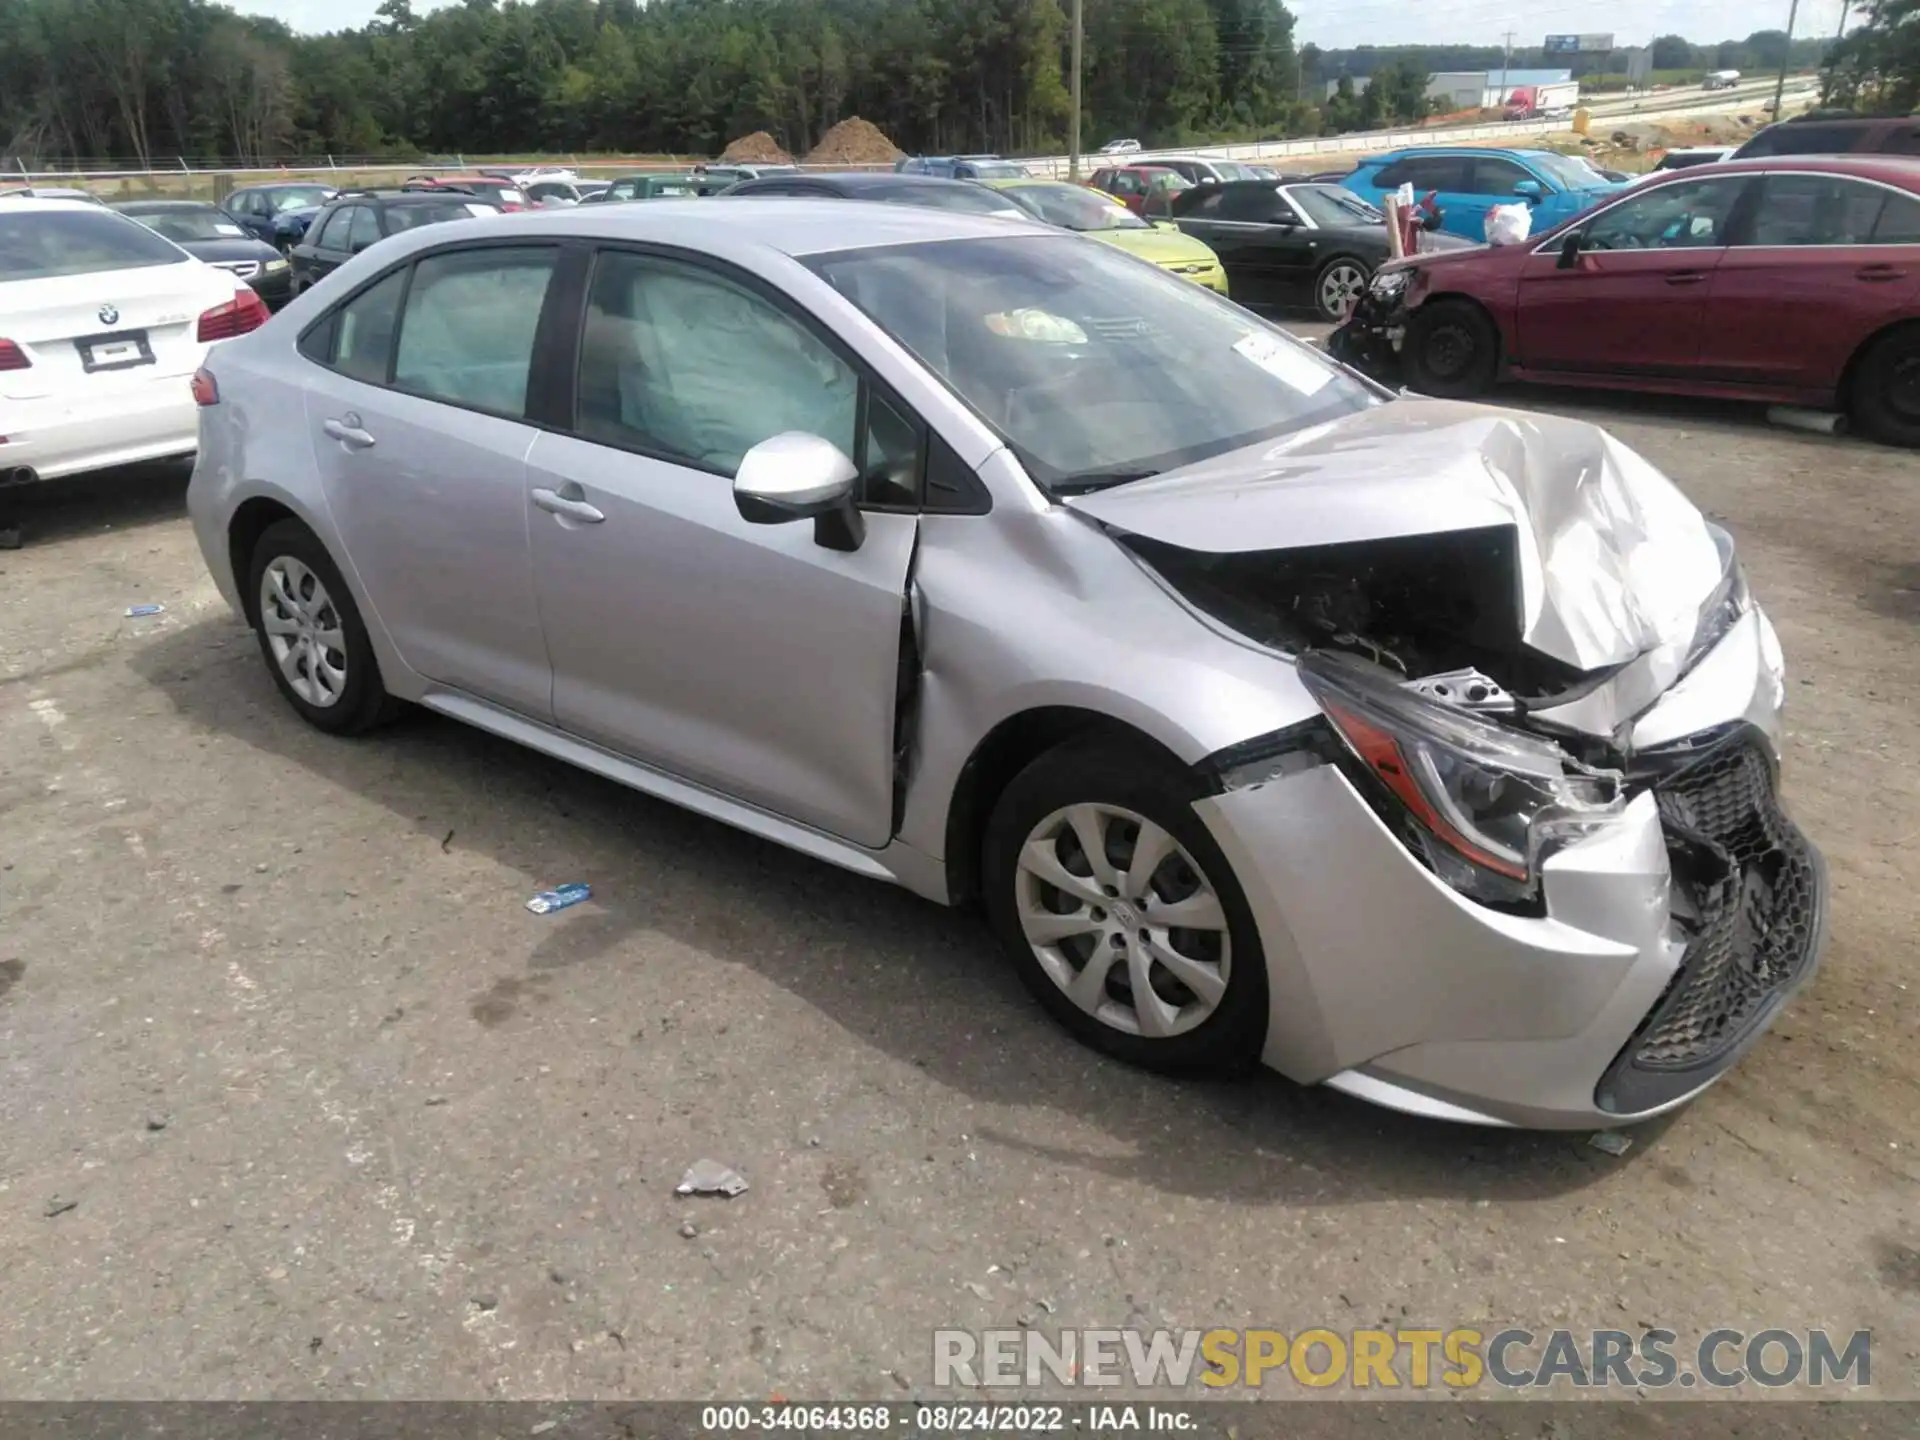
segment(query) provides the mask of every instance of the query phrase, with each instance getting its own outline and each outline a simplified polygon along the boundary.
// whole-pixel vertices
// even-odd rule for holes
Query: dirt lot
[[[1734,531],[1793,667],[1788,796],[1837,880],[1832,944],[1819,979],[1727,1081],[1614,1159],[1575,1136],[1483,1132],[1412,1121],[1277,1079],[1182,1085],[1131,1072],[1074,1046],[1027,1001],[975,922],[794,856],[444,721],[421,717],[360,743],[326,739],[292,716],[206,577],[182,516],[179,472],[120,474],[25,495],[28,548],[0,556],[0,1344],[0,1397],[907,1396],[930,1381],[930,1330],[949,1325],[1404,1325],[1873,1328],[1876,1389],[1920,1395],[1920,1130],[1912,937],[1919,933],[1920,468],[1911,454],[1766,430],[1750,412],[1681,403],[1555,400],[1638,444]],[[737,1166],[753,1187],[734,1201],[675,1199],[681,1170],[703,1156]],[[535,889],[575,879],[595,886],[593,903],[543,919],[521,908]]]

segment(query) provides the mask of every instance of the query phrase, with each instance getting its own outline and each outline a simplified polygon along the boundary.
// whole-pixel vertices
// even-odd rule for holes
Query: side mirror
[[[1515,184],[1513,193],[1531,204],[1538,204],[1546,198],[1547,193],[1545,187],[1537,180],[1527,179]]]
[[[1563,270],[1576,268],[1584,243],[1582,232],[1575,230],[1567,235],[1562,243],[1556,268]]]
[[[813,518],[815,542],[829,549],[856,551],[864,540],[865,522],[855,503],[855,484],[858,474],[853,462],[831,442],[807,432],[789,431],[772,436],[751,448],[743,457],[732,488],[736,507],[743,519],[752,524],[778,524]]]

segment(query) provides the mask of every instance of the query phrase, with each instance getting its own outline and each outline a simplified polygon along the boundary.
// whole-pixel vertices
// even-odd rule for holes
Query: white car
[[[54,478],[134,462],[195,452],[199,417],[190,381],[213,343],[257,329],[269,313],[253,290],[128,217],[85,202],[21,198],[0,206],[0,477],[15,482]]]
[[[1130,138],[1112,140],[1101,147],[1098,153],[1108,155],[1136,154],[1141,152],[1143,147],[1139,140]]]

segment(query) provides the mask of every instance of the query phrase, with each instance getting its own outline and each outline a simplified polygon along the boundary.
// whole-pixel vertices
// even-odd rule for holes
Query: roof
[[[1673,173],[1676,179],[1682,176],[1689,180],[1697,180],[1716,174],[1735,174],[1757,172],[1803,171],[1852,176],[1880,181],[1920,193],[1920,156],[1858,152],[1829,155],[1783,155],[1747,158],[1691,167]]]
[[[811,172],[802,177],[783,175],[768,178],[786,181],[799,177],[811,181],[825,181],[844,191],[871,189],[899,190],[909,188],[934,189],[949,189],[955,185],[979,189],[975,181],[888,171],[846,171],[842,172]],[[742,184],[750,187],[754,182],[747,181]]]
[[[722,197],[705,199],[662,199],[639,205],[572,207],[457,222],[418,231],[432,243],[442,243],[463,228],[471,233],[526,235],[545,234],[606,239],[644,239],[711,253],[757,251],[796,258],[853,249],[957,240],[1029,236],[1058,237],[1062,232],[1041,224],[910,205],[861,205],[856,216],[844,202],[836,199],[771,196],[749,199]]]
[[[126,213],[158,213],[168,211],[206,210],[219,208],[208,202],[189,199],[140,199],[112,202],[110,208]]]
[[[98,213],[109,208],[95,201],[72,199],[34,195],[15,194],[5,197],[5,207],[0,209],[0,214],[10,215],[24,211],[75,212]]]

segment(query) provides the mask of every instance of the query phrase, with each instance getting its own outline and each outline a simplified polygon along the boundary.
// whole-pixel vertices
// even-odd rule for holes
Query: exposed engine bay
[[[1436,700],[1476,711],[1523,711],[1550,706],[1603,680],[1609,671],[1583,672],[1523,644],[1514,527],[1500,526],[1273,551],[1206,554],[1131,535],[1122,541],[1203,613],[1260,644],[1294,656],[1315,649],[1336,649],[1364,658]]]

